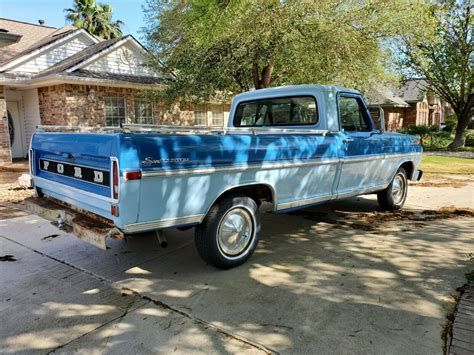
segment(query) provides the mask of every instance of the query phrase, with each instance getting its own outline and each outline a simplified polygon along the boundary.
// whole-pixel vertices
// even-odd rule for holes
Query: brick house
[[[26,158],[28,151],[28,147],[31,136],[38,124],[93,126],[116,126],[122,123],[182,124],[190,125],[223,126],[228,118],[229,104],[211,103],[196,105],[188,105],[183,111],[177,106],[169,108],[158,102],[151,102],[145,99],[142,94],[143,90],[163,88],[167,81],[174,77],[164,70],[160,73],[153,72],[144,66],[148,54],[145,48],[131,35],[111,40],[103,41],[91,35],[84,30],[69,26],[56,28],[0,18],[0,163],[8,163],[14,158]]]
[[[387,130],[392,131],[412,125],[440,125],[445,122],[445,118],[452,112],[447,104],[433,93],[425,80],[420,79],[418,80],[409,80],[398,89],[381,88],[375,92],[367,95],[367,101],[370,106],[380,106],[384,109],[385,125]]]

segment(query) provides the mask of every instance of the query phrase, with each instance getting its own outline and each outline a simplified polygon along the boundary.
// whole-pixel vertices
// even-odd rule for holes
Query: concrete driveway
[[[392,214],[379,213],[374,196],[352,199],[282,215],[264,213],[261,240],[255,255],[243,266],[227,271],[220,271],[204,264],[194,248],[192,232],[167,231],[169,247],[162,250],[152,234],[114,241],[111,249],[105,252],[57,230],[46,221],[32,215],[16,216],[5,214],[0,222],[0,255],[12,255],[13,261],[0,261],[0,311],[2,315],[0,330],[0,353],[34,352],[127,353],[186,353],[193,352],[210,353],[271,352],[294,353],[414,353],[425,354],[442,353],[443,343],[441,334],[454,301],[455,289],[465,282],[464,273],[473,269],[474,237],[472,211],[439,208],[451,205],[464,208],[474,208],[474,180],[468,177],[450,177],[410,188],[408,205],[404,212]]]

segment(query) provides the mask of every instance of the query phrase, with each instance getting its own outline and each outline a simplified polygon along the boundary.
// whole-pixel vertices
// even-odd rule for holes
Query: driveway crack
[[[223,328],[221,328],[200,318],[194,316],[181,310],[171,306],[161,301],[157,300],[126,287],[122,287],[121,290],[138,296],[145,300],[152,302],[154,304],[172,312],[178,314],[207,329],[211,329],[216,332],[240,342],[257,349],[268,354],[278,354],[278,352],[261,344],[255,342],[245,337],[231,332]]]
[[[134,297],[127,305],[127,306],[123,312],[118,316],[108,321],[103,323],[97,327],[93,329],[88,332],[84,333],[77,337],[67,342],[56,347],[49,351],[48,352],[47,354],[52,354],[59,350],[76,341],[112,323],[116,321],[120,321],[122,319],[130,312],[132,307],[136,301],[138,297]],[[133,311],[137,310],[145,306],[151,302],[146,302],[141,305],[135,308],[133,308]],[[108,336],[106,343],[107,345],[109,338]]]

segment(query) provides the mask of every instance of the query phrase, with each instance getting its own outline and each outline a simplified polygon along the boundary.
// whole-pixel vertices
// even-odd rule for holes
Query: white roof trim
[[[84,61],[83,61],[76,65],[66,70],[65,72],[70,73],[87,65],[111,52],[122,45],[131,40],[134,38],[130,36],[126,36],[111,46],[106,48],[103,50],[93,55]],[[140,50],[144,51],[143,49]]]
[[[68,35],[62,37],[57,40],[50,43],[14,60],[10,62],[5,64],[4,66],[0,67],[0,72],[2,72],[15,67],[22,64],[30,59],[35,56],[43,52],[45,52],[54,47],[76,37],[80,35],[85,35],[93,41],[94,43],[98,43],[100,41],[96,38],[83,29],[79,29],[74,31]]]

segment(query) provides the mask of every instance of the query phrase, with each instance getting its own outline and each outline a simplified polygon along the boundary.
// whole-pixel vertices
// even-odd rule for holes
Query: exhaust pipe
[[[166,236],[165,236],[161,230],[155,232],[160,245],[162,248],[166,248],[168,244]]]

